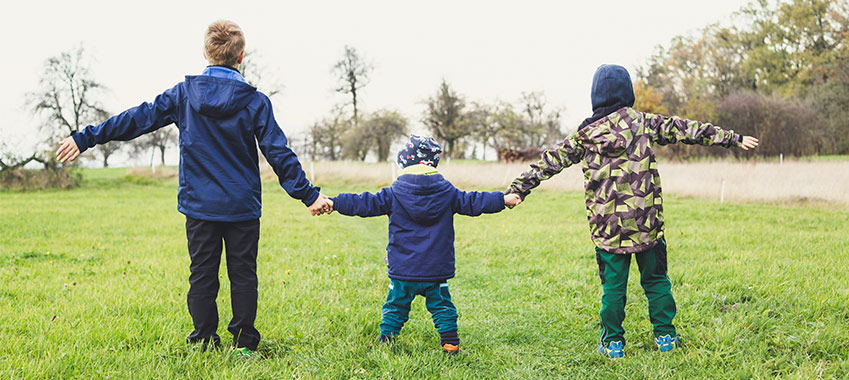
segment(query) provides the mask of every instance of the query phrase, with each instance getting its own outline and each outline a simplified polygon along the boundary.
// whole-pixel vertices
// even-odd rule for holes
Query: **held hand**
[[[518,194],[513,193],[504,195],[504,203],[507,208],[511,209],[518,205],[522,203],[522,199],[521,198]]]
[[[741,144],[741,148],[744,150],[748,150],[756,148],[759,144],[759,140],[757,138],[750,136],[744,136],[742,141]]]
[[[315,202],[309,207],[310,212],[312,216],[315,216],[327,213],[331,213],[333,211],[332,206],[332,202],[325,194],[320,194],[319,198],[317,198]]]
[[[60,142],[60,146],[56,152],[57,160],[61,163],[72,161],[80,155],[80,151],[72,137],[68,137]]]

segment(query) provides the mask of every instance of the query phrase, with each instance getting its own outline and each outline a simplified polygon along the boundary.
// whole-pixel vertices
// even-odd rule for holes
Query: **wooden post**
[[[508,184],[508,181],[510,177],[511,170],[510,170],[511,168],[509,164],[507,164],[507,168],[506,168],[503,180],[503,186]]]
[[[724,203],[724,197],[726,181],[723,179],[722,178],[721,184],[720,203]]]
[[[152,147],[151,154],[150,165],[152,173],[154,174],[156,173],[154,161],[156,149],[155,147]]]

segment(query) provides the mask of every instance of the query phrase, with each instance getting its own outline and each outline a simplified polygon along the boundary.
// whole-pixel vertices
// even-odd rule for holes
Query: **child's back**
[[[666,244],[663,231],[663,213],[661,183],[652,146],[681,142],[687,144],[716,145],[727,147],[738,146],[747,149],[757,146],[757,140],[718,128],[710,124],[640,112],[632,108],[635,98],[629,74],[622,66],[604,65],[595,72],[591,95],[594,114],[582,123],[577,132],[552,149],[544,152],[541,159],[512,183],[507,192],[525,196],[542,181],[550,178],[567,167],[581,162],[583,166],[587,215],[592,239],[596,246],[596,259],[604,292],[600,314],[602,327],[600,351],[610,358],[623,357],[625,343],[623,323],[627,281],[632,254],[639,266],[641,284],[647,297],[655,341],[661,351],[673,350],[678,344],[677,333],[672,323],[676,309],[667,272]]]
[[[206,33],[204,55],[211,63],[200,76],[186,76],[184,81],[160,94],[152,103],[145,103],[127,110],[96,126],[89,126],[64,141],[57,153],[60,161],[72,160],[88,148],[114,140],[126,141],[174,123],[179,131],[180,154],[178,210],[186,216],[186,231],[191,262],[187,303],[195,330],[186,339],[192,343],[219,345],[216,297],[219,289],[218,275],[222,250],[226,246],[226,262],[231,285],[232,318],[228,327],[234,338],[233,344],[244,354],[256,349],[262,336],[255,326],[258,291],[256,269],[261,209],[261,186],[258,163],[257,144],[279,178],[281,186],[293,197],[302,201],[315,214],[324,208],[326,198],[307,179],[296,156],[287,145],[287,139],[275,121],[269,98],[247,83],[237,69],[244,56],[244,37],[238,25],[228,21],[216,21],[209,26]]]
[[[640,112],[632,108],[633,94],[630,100],[614,91],[598,92],[594,84],[593,103],[613,104],[613,107],[601,108],[605,116],[592,118],[575,133],[552,149],[544,152],[541,161],[531,165],[530,169],[511,184],[508,192],[526,195],[542,181],[579,162],[583,163],[586,208],[593,242],[601,249],[618,254],[641,252],[653,247],[663,236],[663,211],[660,179],[652,146],[656,144],[664,145],[679,142],[687,144],[716,145],[725,147],[740,146],[742,136],[706,123]],[[620,78],[615,71],[593,82],[605,81],[607,86],[619,88],[625,87],[633,93],[627,72]]]
[[[454,214],[473,216],[500,211],[505,207],[502,192],[485,193],[460,191],[433,168],[424,167],[416,175],[414,171],[404,171],[392,185],[375,194],[341,194],[334,198],[334,209],[345,215],[365,217],[383,215],[389,216],[387,256],[388,255],[389,278],[408,281],[441,281],[454,277]]]
[[[158,96],[153,102],[129,109],[96,127],[87,128],[73,137],[82,151],[92,146],[114,140],[127,141],[172,123],[178,126],[180,148],[178,210],[189,217],[211,221],[235,222],[259,218],[261,214],[261,186],[258,165],[257,143],[272,167],[278,174],[281,184],[290,195],[310,206],[319,196],[319,192],[307,180],[296,156],[287,146],[287,139],[274,119],[270,99],[245,81],[235,69],[218,66],[209,66],[202,75],[186,76],[185,80]]]
[[[390,280],[387,300],[383,307],[380,341],[387,342],[399,334],[408,317],[411,303],[417,294],[426,297],[426,306],[431,313],[445,353],[459,353],[459,337],[457,333],[457,311],[451,299],[446,280],[454,277],[455,269],[453,216],[457,213],[470,216],[477,216],[483,213],[494,213],[502,210],[508,202],[502,192],[465,192],[457,189],[436,170],[441,150],[433,139],[411,136],[411,140],[399,154],[398,163],[403,168],[401,174],[393,184],[377,193],[347,194],[343,193],[332,199],[334,209],[345,215],[367,217],[385,215],[389,217],[387,256],[388,273]]]

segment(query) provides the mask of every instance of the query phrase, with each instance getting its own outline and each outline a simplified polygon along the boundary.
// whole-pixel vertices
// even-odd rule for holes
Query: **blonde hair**
[[[228,20],[219,20],[210,24],[206,31],[204,42],[204,49],[208,60],[211,65],[219,65],[233,67],[237,67],[239,63],[239,58],[245,47],[245,40],[244,35],[240,27],[235,23]]]

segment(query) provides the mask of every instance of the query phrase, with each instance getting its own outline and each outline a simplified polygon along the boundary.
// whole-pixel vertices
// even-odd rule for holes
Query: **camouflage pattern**
[[[645,251],[653,247],[663,235],[663,214],[661,184],[652,145],[657,144],[664,145],[679,142],[687,144],[718,145],[725,147],[739,146],[743,136],[710,124],[653,114],[639,112],[629,107],[624,107],[580,130],[550,150],[543,152],[541,161],[530,165],[530,169],[514,180],[506,192],[520,194],[523,198],[542,182],[572,165],[583,161],[586,208],[593,242],[602,250],[618,254],[627,254]]]

